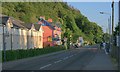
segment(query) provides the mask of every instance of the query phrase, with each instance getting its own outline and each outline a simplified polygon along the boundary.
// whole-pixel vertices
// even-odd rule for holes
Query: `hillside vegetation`
[[[59,2],[15,2],[11,3],[13,2],[7,3],[9,2],[5,3],[7,2],[3,3],[2,4],[2,13],[9,16],[12,16],[25,22],[26,23],[36,23],[38,20],[39,16],[45,16],[46,21],[48,18],[52,18],[54,22],[60,21],[60,22],[64,24],[61,24],[62,28],[62,37],[65,36],[69,37],[71,33],[72,37],[72,41],[76,41],[76,39],[80,36],[84,37],[85,40],[88,41],[93,44],[94,43],[98,43],[102,41],[102,35],[103,33],[102,28],[95,23],[94,22],[90,22],[87,18],[88,17],[83,16],[79,10],[74,8],[74,7],[69,6],[67,3]]]

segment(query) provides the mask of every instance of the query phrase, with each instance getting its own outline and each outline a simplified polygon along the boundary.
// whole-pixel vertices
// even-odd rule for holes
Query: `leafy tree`
[[[102,37],[103,33],[102,28],[95,23],[94,22],[90,22],[88,19],[88,18],[81,14],[81,12],[77,9],[72,6],[70,6],[65,2],[3,2],[2,5],[2,14],[9,15],[7,16],[12,16],[23,21],[27,23],[35,23],[39,20],[36,20],[40,17],[38,16],[45,16],[46,21],[48,18],[52,18],[55,22],[59,21],[61,22],[62,32],[62,37],[67,36],[69,37],[70,34],[72,34],[72,41],[76,42],[75,41],[79,38],[77,37],[81,36],[85,39],[84,40],[91,42],[92,44],[101,42],[102,41]]]

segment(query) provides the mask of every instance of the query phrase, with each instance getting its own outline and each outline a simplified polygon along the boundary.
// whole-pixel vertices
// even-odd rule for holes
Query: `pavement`
[[[23,59],[20,60],[7,62],[3,63],[3,70],[115,70],[115,69],[109,56],[108,54],[107,56],[103,50],[100,51],[96,48],[76,48],[78,49],[73,49],[57,52],[50,54],[49,54],[35,57]]]
[[[115,70],[115,66],[114,66],[110,57],[108,54],[106,54],[104,50],[101,50],[100,52],[99,50],[93,59],[84,69],[85,70]]]

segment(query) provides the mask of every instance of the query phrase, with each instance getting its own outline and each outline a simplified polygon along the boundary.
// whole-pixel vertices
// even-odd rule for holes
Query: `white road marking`
[[[39,68],[41,69],[51,66],[53,64],[48,64],[42,67]],[[67,59],[75,55],[76,55],[78,54],[75,54],[71,55],[67,57],[63,58],[63,60],[66,60]],[[55,61],[54,63],[58,63],[62,61],[62,60],[57,60],[59,61]]]
[[[76,55],[78,54],[73,54]]]
[[[55,61],[54,63],[58,63],[62,61],[63,60],[57,60],[59,61]]]
[[[67,57],[63,58],[63,60],[65,60],[69,58],[70,57]]]
[[[74,56],[72,55],[70,56],[68,57],[70,57]]]
[[[42,67],[39,68],[41,69],[51,66],[53,64],[48,64]]]

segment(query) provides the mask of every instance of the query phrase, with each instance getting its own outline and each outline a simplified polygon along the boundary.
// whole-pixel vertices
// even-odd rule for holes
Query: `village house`
[[[40,17],[40,21],[39,19],[38,24],[41,24],[43,27],[44,32],[43,35],[43,45],[44,47],[48,46],[61,45],[61,27],[60,22],[55,22],[55,24],[51,18],[50,18],[47,20],[45,20],[45,17]]]
[[[42,27],[41,25],[37,25],[31,24],[32,25],[27,25],[23,22],[19,20],[14,19],[14,18],[3,15],[0,15],[0,40],[1,38],[0,43],[0,49],[3,50],[3,49],[8,50],[24,49],[33,48],[43,48],[43,44],[42,40],[43,34]],[[30,26],[28,27],[25,26]]]
[[[20,24],[22,23],[24,23],[18,20],[15,20],[14,18],[6,16],[2,16],[0,17],[2,21],[1,23],[2,23],[1,27],[2,25],[1,30],[2,28],[2,40],[3,38],[2,45],[3,43],[2,47],[3,46],[2,48],[6,48],[4,49],[9,50],[18,49],[27,48],[26,42],[27,42],[26,38],[27,38],[26,34],[27,30],[26,32],[27,29],[22,25]]]
[[[41,24],[44,32],[43,35],[43,47],[51,46],[55,46],[54,45],[52,38],[53,40],[53,34],[54,28],[51,24],[50,26],[50,23],[49,23],[45,20],[42,18],[40,18],[40,21],[39,19],[38,24]]]
[[[31,23],[27,24],[23,24],[28,30],[28,34],[27,39],[28,41],[27,42],[28,48],[43,48],[43,34],[42,25],[34,24]]]
[[[53,36],[54,45],[61,45],[61,27],[59,22],[54,22],[56,23],[52,22],[48,22],[54,27]]]

